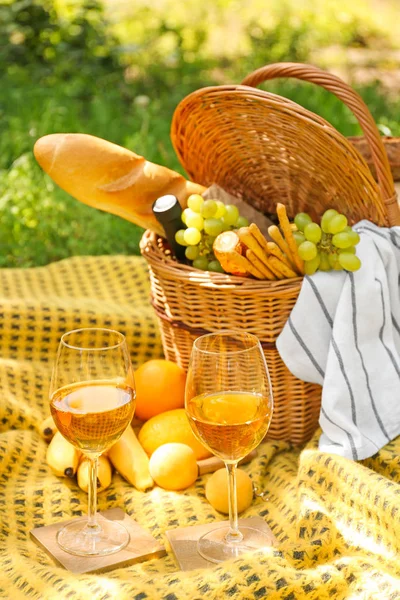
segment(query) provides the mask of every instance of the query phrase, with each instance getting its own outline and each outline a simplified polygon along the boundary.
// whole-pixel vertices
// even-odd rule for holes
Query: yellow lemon
[[[141,444],[149,456],[161,445],[169,443],[178,443],[185,444],[191,447],[195,454],[197,460],[203,459],[212,455],[196,438],[191,427],[184,408],[167,411],[159,414],[149,419],[142,427],[139,432],[138,437]]]
[[[194,451],[187,445],[179,443],[167,443],[157,448],[150,458],[149,467],[150,474],[156,484],[165,489],[170,490],[181,490],[191,486],[197,478],[198,474],[198,467]]]
[[[215,510],[225,514],[229,514],[228,491],[228,481],[226,468],[221,468],[213,473],[213,474],[208,480],[205,489],[206,497]],[[237,498],[238,514],[247,509],[251,505],[253,498],[253,493],[252,480],[246,472],[237,468]]]

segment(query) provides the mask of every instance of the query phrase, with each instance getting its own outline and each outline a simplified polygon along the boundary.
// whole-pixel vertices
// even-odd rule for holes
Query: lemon
[[[180,443],[169,443],[161,445],[154,451],[150,459],[149,466],[150,474],[156,484],[165,489],[170,490],[181,490],[191,486],[197,478],[198,474],[198,467],[194,451],[187,445]]]
[[[161,445],[169,443],[176,443],[185,444],[191,447],[195,453],[196,459],[200,460],[212,455],[196,438],[191,427],[184,408],[166,411],[154,416],[145,423],[139,431],[138,438],[141,444],[149,456]]]
[[[213,475],[208,479],[205,490],[206,497],[215,510],[225,514],[229,514],[228,489],[228,480],[226,468],[221,468],[213,473]],[[241,469],[236,469],[237,493],[237,500],[238,514],[247,509],[251,505],[253,498],[253,492],[252,481],[246,472]]]

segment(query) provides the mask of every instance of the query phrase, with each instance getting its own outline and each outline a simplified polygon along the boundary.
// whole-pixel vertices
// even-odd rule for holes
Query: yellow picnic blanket
[[[118,329],[126,333],[135,365],[162,353],[156,321],[150,304],[146,265],[140,257],[84,257],[68,259],[43,268],[0,271],[0,596],[8,599],[137,600],[191,600],[232,598],[245,600],[348,599],[400,599],[400,439],[389,444],[374,457],[359,463],[317,451],[318,433],[304,449],[293,448],[285,441],[262,444],[258,457],[244,467],[268,500],[257,498],[243,516],[260,516],[268,522],[280,545],[244,558],[203,570],[179,572],[172,555],[97,575],[74,575],[57,566],[29,537],[30,529],[87,513],[87,497],[73,481],[59,478],[52,474],[45,461],[46,444],[38,434],[39,423],[49,412],[47,399],[50,371],[60,336],[64,331],[83,326],[104,326]],[[112,486],[98,495],[99,509],[121,507],[160,540],[165,542],[165,530],[224,519],[204,499],[204,485],[209,475],[201,477],[192,488],[180,493],[163,491],[159,487],[141,494],[114,473]]]

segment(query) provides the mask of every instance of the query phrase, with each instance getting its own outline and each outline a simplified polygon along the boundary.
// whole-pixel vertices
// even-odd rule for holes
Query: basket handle
[[[386,208],[389,225],[400,225],[400,211],[397,201],[397,195],[394,188],[393,178],[386,152],[379,131],[367,106],[359,95],[347,84],[338,77],[319,68],[308,64],[287,62],[289,63],[276,63],[264,66],[252,72],[242,81],[242,85],[256,87],[264,81],[276,78],[291,77],[310,82],[325,88],[339,98],[355,115],[363,131],[370,148],[377,175],[378,183],[382,198]]]

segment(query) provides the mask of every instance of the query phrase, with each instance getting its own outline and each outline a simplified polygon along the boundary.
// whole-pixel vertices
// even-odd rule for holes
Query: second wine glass
[[[224,461],[228,474],[229,498],[229,526],[217,527],[200,538],[198,542],[198,551],[207,560],[218,563],[269,545],[270,537],[262,531],[255,528],[238,526],[236,486],[236,469],[238,462],[259,445],[268,430],[272,416],[273,406],[272,390],[267,365],[261,345],[257,337],[251,334],[235,331],[224,331],[197,338],[193,345],[187,376],[185,399],[186,411],[193,431],[198,439],[215,455]]]

